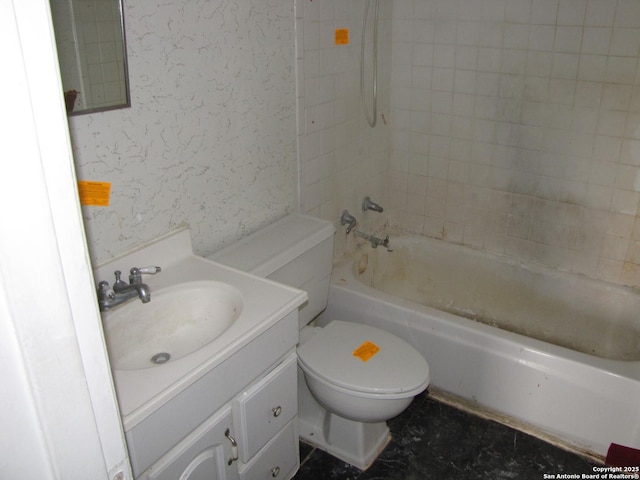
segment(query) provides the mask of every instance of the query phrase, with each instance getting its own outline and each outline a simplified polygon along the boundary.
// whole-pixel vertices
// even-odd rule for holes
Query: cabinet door
[[[247,462],[280,430],[297,415],[297,356],[293,353],[260,381],[249,388],[234,401],[234,422],[238,436],[239,454],[241,462]]]
[[[171,450],[141,475],[140,479],[145,480],[233,480],[238,478],[236,462],[228,463],[232,457],[237,456],[237,451],[232,448],[232,435],[233,429],[231,407],[227,405],[218,411]]]

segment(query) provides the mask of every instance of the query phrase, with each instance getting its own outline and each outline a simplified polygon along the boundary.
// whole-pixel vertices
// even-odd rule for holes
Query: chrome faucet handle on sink
[[[121,292],[133,285],[142,283],[142,274],[153,274],[157,273],[161,271],[161,267],[157,266],[149,266],[145,267],[134,267],[130,269],[129,284],[128,284],[120,278],[122,273],[119,269],[114,272],[115,278],[115,282],[112,289],[116,292]]]
[[[113,289],[109,285],[108,281],[100,281],[98,285],[98,296],[99,300],[110,300],[114,299],[116,295]]]
[[[129,282],[132,284],[141,282],[141,274],[155,274],[161,272],[161,266],[147,266],[145,267],[134,267],[130,269]]]

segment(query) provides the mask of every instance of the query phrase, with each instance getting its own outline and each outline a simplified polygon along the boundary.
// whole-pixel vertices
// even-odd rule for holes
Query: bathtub
[[[571,449],[601,459],[612,442],[640,449],[640,296],[630,289],[548,269],[522,265],[507,258],[424,237],[407,235],[391,237],[392,253],[383,248],[361,247],[334,266],[327,309],[318,320],[319,325],[332,319],[340,319],[373,325],[393,333],[410,342],[428,361],[431,372],[431,390],[444,398],[460,402],[472,409]]]

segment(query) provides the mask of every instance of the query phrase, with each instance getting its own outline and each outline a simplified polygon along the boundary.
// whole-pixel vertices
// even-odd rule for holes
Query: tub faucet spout
[[[346,233],[348,234],[352,231],[355,226],[357,221],[355,217],[350,214],[346,209],[342,213],[340,220],[342,225],[347,225]]]
[[[380,245],[384,246],[388,251],[392,251],[392,248],[390,246],[389,236],[388,235],[383,239],[377,237],[372,235],[367,234],[363,232],[356,230],[355,235],[364,239],[371,243],[372,248],[376,248]]]

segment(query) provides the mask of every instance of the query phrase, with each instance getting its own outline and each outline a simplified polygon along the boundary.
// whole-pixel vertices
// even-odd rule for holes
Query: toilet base
[[[391,439],[389,430],[385,422],[373,423],[356,422],[343,418],[326,411],[331,428],[327,439],[324,433],[314,425],[305,424],[301,417],[300,422],[300,439],[362,470],[366,470],[384,449]]]
[[[391,440],[391,435],[386,422],[367,423],[353,421],[339,416],[327,410],[318,403],[309,391],[303,379],[298,385],[299,403],[299,423],[300,439],[362,470],[366,470],[374,461]]]

